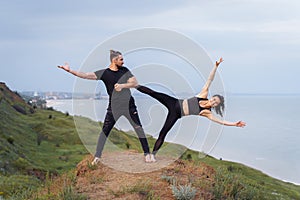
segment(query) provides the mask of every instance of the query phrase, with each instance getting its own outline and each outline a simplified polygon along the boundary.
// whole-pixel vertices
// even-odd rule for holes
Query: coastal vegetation
[[[300,199],[300,186],[273,178],[259,171],[246,166],[242,164],[216,159],[208,155],[199,157],[199,152],[186,150],[182,156],[174,162],[167,166],[158,170],[146,173],[132,173],[117,171],[101,163],[95,167],[90,164],[91,156],[78,135],[74,119],[76,117],[76,121],[86,125],[82,127],[91,138],[96,137],[100,132],[95,132],[101,124],[84,117],[71,116],[67,113],[58,112],[51,108],[34,108],[26,103],[17,93],[9,90],[4,83],[0,83],[0,199],[97,199],[97,195],[104,199],[205,199]],[[123,151],[118,155],[122,156],[124,152],[134,152],[139,155],[142,151],[139,142],[133,133],[126,133],[114,128],[109,140]],[[149,136],[149,141],[151,148],[155,140]]]

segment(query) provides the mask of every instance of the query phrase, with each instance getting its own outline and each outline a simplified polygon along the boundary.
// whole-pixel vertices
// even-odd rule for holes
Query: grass
[[[76,165],[83,157],[87,152],[77,135],[74,126],[70,128],[71,124],[73,123],[69,117],[62,121],[65,116],[57,112],[55,113],[58,122],[56,124],[53,119],[48,119],[45,117],[50,112],[54,115],[53,111],[37,111],[37,113],[29,116],[12,117],[15,119],[6,119],[4,123],[6,127],[2,127],[2,131],[1,134],[5,136],[9,132],[9,137],[14,139],[13,145],[2,140],[3,148],[1,156],[4,158],[14,170],[6,172],[9,174],[18,171],[27,171],[31,169],[38,169],[44,171],[54,171],[59,172],[65,168],[69,169],[76,166]],[[38,144],[37,140],[38,134],[44,134],[44,139]]]
[[[19,197],[19,199],[25,199],[29,197],[34,190],[35,192],[36,188],[38,188],[41,183],[41,181],[34,177],[25,175],[13,175],[9,176],[0,176],[0,184],[1,196],[5,198]]]
[[[157,200],[160,198],[156,196],[153,191],[152,188],[153,187],[150,180],[142,180],[144,181],[140,181],[132,185],[128,185],[124,187],[121,187],[118,191],[110,190],[110,192],[114,197],[119,198],[127,194],[136,194],[140,197],[139,199],[153,200]]]
[[[1,178],[0,185],[2,196],[6,198],[23,199],[43,184],[46,174],[49,173],[54,177],[76,167],[77,163],[81,161],[88,153],[77,134],[73,118],[62,113],[54,111],[44,110],[37,110],[32,114],[22,114],[14,109],[11,105],[9,101],[2,100],[0,104],[0,121],[1,125],[0,132],[0,174]],[[54,116],[49,120],[49,115]]]
[[[72,170],[65,173],[57,180],[61,181],[58,183],[53,179],[49,177],[47,179],[45,182],[45,188],[48,190],[44,190],[44,188],[39,188],[40,192],[31,193],[28,199],[41,200],[62,200],[60,199],[67,200],[86,200],[87,196],[83,194],[81,194],[77,192],[75,187],[76,181],[76,176],[74,172],[74,170]],[[53,185],[57,185],[57,187],[53,187]]]
[[[242,187],[247,189],[246,193],[254,193],[256,190],[259,198],[252,198],[255,199],[300,199],[300,186],[273,178],[259,171],[241,164],[223,160],[221,161],[209,156],[203,158],[199,157],[199,152],[187,150],[182,157],[184,158],[190,155],[191,159],[196,163],[194,164],[200,166],[204,164],[208,165],[213,166],[216,172],[216,176],[224,176],[220,178],[221,182],[217,182],[228,186],[232,186],[235,184],[239,184],[244,186]],[[219,177],[215,177],[216,180]]]

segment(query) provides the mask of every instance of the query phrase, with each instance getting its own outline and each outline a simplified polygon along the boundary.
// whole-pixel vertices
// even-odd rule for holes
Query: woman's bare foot
[[[145,161],[146,163],[150,163],[151,162],[151,158],[150,154],[147,154],[145,157]]]
[[[150,154],[150,158],[151,162],[157,162],[157,161],[154,154]]]

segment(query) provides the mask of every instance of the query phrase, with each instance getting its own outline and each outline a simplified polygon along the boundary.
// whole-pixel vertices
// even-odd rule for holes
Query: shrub
[[[174,185],[171,186],[172,192],[174,197],[178,200],[190,200],[194,198],[196,194],[196,189],[194,188],[189,184],[190,185],[183,185],[185,186],[179,185],[178,188]]]
[[[176,181],[176,179],[172,176],[162,175],[161,178],[162,179],[166,181],[170,184],[174,184]]]
[[[129,142],[126,142],[126,148],[129,149],[130,149],[130,145],[131,146]]]
[[[17,166],[17,169],[21,170],[26,169],[29,165],[30,167],[30,163],[25,159],[21,157],[18,157],[18,159],[16,159],[13,163],[16,168]]]
[[[54,111],[54,108],[52,107],[47,107],[46,110]]]
[[[191,154],[187,154],[186,159],[188,160],[192,160],[192,158]]]
[[[10,135],[7,139],[7,143],[8,142],[13,145],[14,143],[14,138],[11,136]]]

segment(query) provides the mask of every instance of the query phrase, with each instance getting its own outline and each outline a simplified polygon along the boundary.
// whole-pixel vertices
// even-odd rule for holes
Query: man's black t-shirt
[[[117,83],[121,84],[126,83],[129,78],[133,77],[132,73],[125,67],[121,67],[117,71],[113,71],[109,68],[96,71],[95,73],[97,77],[97,80],[102,80],[104,83],[106,87],[107,92],[109,96],[109,104],[107,110],[127,110],[130,108],[136,108],[133,97],[131,95],[130,89],[126,88],[122,89],[119,93],[114,89],[114,85]]]

